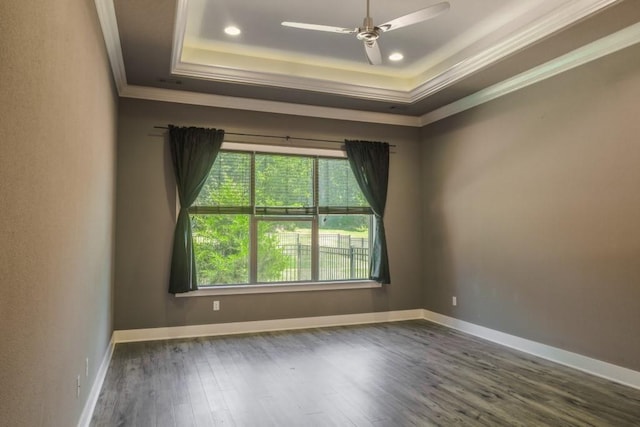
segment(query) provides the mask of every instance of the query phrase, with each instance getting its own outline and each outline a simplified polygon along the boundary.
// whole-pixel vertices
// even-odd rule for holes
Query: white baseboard
[[[89,427],[92,416],[108,370],[115,346],[115,342],[112,335],[110,342],[104,355],[98,370],[93,384],[88,397],[85,403],[80,419],[78,423],[78,427]]]
[[[421,309],[365,313],[330,316],[297,318],[201,325],[113,331],[112,343],[117,343],[212,336],[289,330],[376,323],[423,319],[476,336],[480,338],[570,367],[597,376],[640,390],[640,372],[540,343],[430,311]],[[99,386],[103,384],[101,378]],[[95,393],[99,393],[99,387]]]
[[[547,345],[474,324],[427,310],[423,310],[423,319],[476,336],[483,339],[490,341],[560,364],[640,390],[640,372],[595,359]]]
[[[114,331],[114,343],[169,339],[238,334],[327,327],[411,320],[423,319],[423,309],[415,309],[412,310],[360,313],[354,314],[314,317],[311,317],[241,322],[158,328]]]

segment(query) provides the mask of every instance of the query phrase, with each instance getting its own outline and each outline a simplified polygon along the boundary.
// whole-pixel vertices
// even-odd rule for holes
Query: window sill
[[[366,280],[361,281],[329,282],[310,282],[288,283],[281,283],[254,285],[228,285],[213,287],[202,288],[196,291],[175,294],[175,297],[194,297],[224,295],[253,294],[314,291],[339,290],[363,289],[372,288],[379,288],[383,285],[374,281]]]

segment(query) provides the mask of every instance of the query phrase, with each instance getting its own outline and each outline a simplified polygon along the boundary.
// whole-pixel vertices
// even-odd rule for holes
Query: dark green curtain
[[[383,218],[386,204],[388,183],[389,165],[389,144],[380,142],[352,141],[346,140],[345,144],[347,156],[357,182],[373,211],[375,219],[375,232],[372,251],[370,255],[370,278],[382,284],[390,284],[390,275],[385,231]]]
[[[178,216],[175,230],[171,266],[169,292],[173,294],[197,290],[197,278],[190,217],[187,209],[193,204],[201,190],[223,142],[224,136],[224,130],[169,126],[170,146],[181,209]]]

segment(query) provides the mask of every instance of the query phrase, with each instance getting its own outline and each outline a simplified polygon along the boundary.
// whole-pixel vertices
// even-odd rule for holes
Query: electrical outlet
[[[452,298],[452,304],[453,306],[457,306],[457,298],[458,297],[454,296]]]
[[[88,377],[89,375],[89,358],[86,358],[85,361],[85,376]]]
[[[80,386],[81,377],[79,374],[77,377],[77,381],[76,386],[77,384],[76,391],[76,398],[79,398],[80,396],[80,390],[81,384]]]
[[[213,301],[213,311],[219,311],[220,309],[220,303],[217,299],[216,301]]]

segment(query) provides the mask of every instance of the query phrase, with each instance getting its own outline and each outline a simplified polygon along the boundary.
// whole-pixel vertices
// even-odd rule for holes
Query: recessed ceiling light
[[[394,52],[389,56],[389,60],[394,61],[400,61],[404,58],[403,54],[402,54],[398,52]]]
[[[241,30],[237,27],[233,26],[229,26],[225,28],[224,31],[227,35],[236,36],[240,34],[241,34]]]

